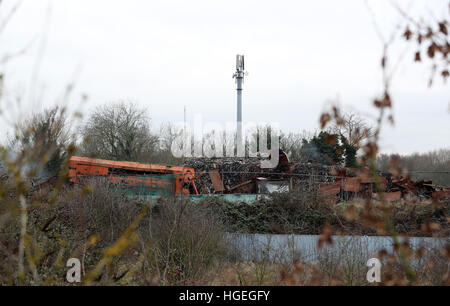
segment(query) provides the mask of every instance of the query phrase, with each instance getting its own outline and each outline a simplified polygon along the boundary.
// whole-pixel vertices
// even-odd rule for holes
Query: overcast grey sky
[[[69,106],[87,113],[97,105],[122,99],[133,100],[149,109],[155,129],[162,121],[183,121],[183,106],[187,106],[188,118],[200,113],[206,121],[234,121],[236,116],[234,72],[236,54],[244,54],[248,75],[244,83],[243,106],[244,121],[277,121],[287,131],[315,130],[319,128],[318,119],[328,100],[338,98],[343,106],[360,112],[369,118],[376,114],[370,102],[381,90],[381,71],[379,66],[382,44],[373,25],[376,21],[384,37],[388,38],[397,25],[406,25],[389,1],[366,1],[373,12],[373,18],[364,0],[324,1],[233,1],[192,1],[68,0],[25,0],[0,38],[0,57],[27,47],[25,53],[0,66],[0,70],[5,76],[5,89],[1,107],[7,110],[0,120],[1,136],[3,140],[9,122],[22,118],[25,112],[36,111],[55,104],[69,82],[76,79],[76,86]],[[450,146],[450,86],[437,79],[432,89],[427,88],[429,65],[412,64],[413,49],[406,49],[404,42],[396,41],[390,50],[394,61],[400,60],[392,85],[396,126],[386,128],[382,135],[382,151],[388,152],[410,153],[416,151],[426,151]],[[417,1],[396,1],[401,7],[408,8],[411,15],[426,18],[443,16],[449,2],[441,0]],[[16,1],[9,0],[0,5],[1,18]],[[88,94],[88,102],[80,106],[81,93]],[[11,104],[16,96],[24,100],[17,106]],[[39,68],[36,83],[33,72],[35,67]]]

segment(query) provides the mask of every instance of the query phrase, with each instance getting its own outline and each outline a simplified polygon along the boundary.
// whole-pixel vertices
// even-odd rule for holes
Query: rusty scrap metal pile
[[[412,196],[416,196],[422,198],[427,198],[442,199],[450,197],[450,188],[443,186],[433,185],[431,180],[413,181],[411,178],[405,177],[401,178],[391,178],[390,183],[388,186],[387,190],[389,193],[396,194],[401,197],[408,195]],[[386,175],[390,177],[390,174]]]
[[[223,183],[224,189],[229,190],[234,186],[252,178],[257,173],[263,171],[259,166],[260,162],[258,158],[190,158],[185,161],[184,166],[187,167],[194,168],[196,173],[195,183],[200,194],[204,194],[215,193],[219,188],[215,189],[213,183],[215,171],[216,169],[220,173]]]
[[[265,169],[260,166],[261,158],[188,158],[183,166],[195,168],[196,173],[195,184],[200,194],[226,193],[245,193],[250,194],[267,192],[269,190],[277,190],[272,188],[261,188],[262,185],[282,186],[287,187],[279,190],[315,190],[320,194],[329,198],[334,202],[349,200],[355,197],[381,199],[381,195],[375,191],[383,191],[383,199],[387,201],[395,201],[407,196],[415,196],[421,198],[432,198],[441,199],[450,197],[450,188],[441,186],[433,185],[431,181],[414,181],[409,178],[400,178],[394,177],[389,173],[380,174],[377,181],[367,175],[362,175],[353,169],[336,166],[327,166],[316,163],[291,163],[284,152],[280,151],[278,167],[271,169]]]

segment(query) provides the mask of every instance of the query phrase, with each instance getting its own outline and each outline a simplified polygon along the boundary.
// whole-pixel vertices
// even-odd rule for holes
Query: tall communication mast
[[[244,69],[244,55],[236,55],[236,71],[233,75],[233,78],[236,78],[237,90],[237,129],[236,134],[237,156],[244,156],[244,149],[242,135],[242,87],[244,75],[245,74]]]

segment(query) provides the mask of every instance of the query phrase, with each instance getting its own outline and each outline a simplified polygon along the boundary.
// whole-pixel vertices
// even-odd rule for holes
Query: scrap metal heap
[[[284,152],[280,150],[278,167],[271,169],[261,168],[261,158],[187,158],[183,166],[170,166],[151,164],[143,164],[132,162],[121,162],[72,156],[69,165],[69,181],[74,184],[82,183],[87,178],[96,177],[124,189],[126,194],[137,195],[141,197],[185,194],[190,195],[225,194],[264,194],[276,192],[297,191],[303,191],[322,196],[333,203],[350,200],[354,198],[367,198],[390,201],[395,201],[407,196],[438,200],[450,198],[450,187],[433,185],[431,181],[415,181],[408,177],[396,177],[389,173],[382,173],[375,179],[370,175],[368,169],[353,169],[337,166],[327,166],[317,163],[292,163]],[[55,184],[55,178],[49,178],[44,183],[32,184],[38,190],[50,188]]]
[[[387,191],[391,193],[399,193],[403,196],[407,195],[416,196],[422,198],[433,198],[438,200],[448,198],[450,198],[450,188],[443,186],[433,185],[431,180],[427,180],[415,181],[408,177],[401,178],[391,178]],[[391,174],[386,174],[389,176]]]
[[[263,171],[259,166],[260,160],[257,158],[208,158],[199,157],[195,158],[189,158],[185,161],[184,166],[190,168],[194,168],[196,174],[195,181],[199,194],[208,194],[222,192],[226,190],[232,190],[232,187],[240,184],[254,177],[256,173],[262,173]],[[223,186],[219,186],[221,181]],[[213,181],[217,184],[214,186]],[[215,180],[219,178],[219,182]]]
[[[439,199],[450,198],[450,188],[442,186],[433,185],[431,181],[415,181],[407,177],[395,177],[388,173],[379,173],[379,177],[375,180],[364,171],[337,166],[328,166],[317,163],[292,163],[284,152],[280,150],[278,167],[271,169],[264,169],[260,167],[261,158],[188,158],[183,166],[195,169],[195,181],[199,194],[235,193],[252,194],[290,191],[294,190],[315,191],[335,202],[348,200],[356,197],[382,199],[378,191],[383,191],[383,199],[390,201],[395,201],[407,196],[416,196],[420,198],[432,198]]]
[[[291,163],[285,152],[280,150],[279,155],[279,162],[276,168],[260,168],[261,158],[232,158],[228,157],[216,158],[199,158],[195,157],[186,159],[184,166],[195,169],[196,176],[195,179],[196,185],[200,194],[211,193],[256,193],[253,182],[262,181],[274,184],[284,182],[298,188],[307,186],[311,186],[314,182],[327,183],[333,183],[337,182],[340,176],[347,176],[352,175],[350,169],[334,166],[327,166],[316,163]]]

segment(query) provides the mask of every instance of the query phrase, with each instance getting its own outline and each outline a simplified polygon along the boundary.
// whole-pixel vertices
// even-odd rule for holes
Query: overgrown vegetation
[[[40,197],[39,202],[29,208],[27,214],[27,230],[25,237],[27,252],[25,256],[27,267],[22,278],[17,278],[15,271],[18,258],[9,256],[16,250],[20,237],[20,219],[10,218],[2,224],[0,255],[2,265],[0,265],[0,284],[64,284],[66,259],[73,257],[80,259],[83,273],[87,276],[84,283],[94,283],[107,284],[133,281],[142,284],[193,284],[200,279],[207,270],[223,261],[227,254],[221,225],[209,209],[202,210],[190,203],[168,199],[162,200],[152,207],[126,198],[116,187],[108,185],[101,181],[91,180],[78,187],[68,189],[60,193],[56,202],[50,205],[48,197]],[[136,220],[140,220],[133,230],[134,235],[123,236]],[[97,270],[98,264],[105,261],[110,255],[114,255],[101,270]],[[26,196],[26,201],[31,201],[35,193]],[[18,211],[11,210],[10,214],[17,215]]]
[[[286,193],[272,194],[253,203],[234,203],[213,197],[205,199],[197,205],[201,207],[209,207],[217,214],[225,228],[228,232],[247,233],[292,234],[319,235],[326,225],[332,226],[334,231],[342,234],[359,235],[386,235],[386,231],[378,231],[366,223],[364,219],[365,205],[365,200],[357,199],[350,202],[342,202],[337,205],[317,196],[312,192],[306,193]],[[389,214],[392,219],[395,230],[402,235],[423,237],[432,235],[429,231],[421,225],[428,221],[432,223],[437,227],[432,236],[446,237],[450,235],[450,224],[446,217],[450,214],[449,201],[442,203],[439,209],[435,208],[430,200],[422,201],[415,199],[408,199],[395,203],[389,204]],[[382,202],[372,202],[372,214],[375,219],[382,222],[386,209]]]
[[[28,176],[52,176],[58,174],[67,155],[67,148],[73,139],[69,132],[65,109],[58,107],[53,107],[40,113],[36,113],[15,125],[14,136],[10,137],[8,145],[8,154],[22,156],[21,160],[25,159],[23,166],[23,170],[29,170]],[[40,172],[37,172],[37,168],[39,168],[42,160],[46,160]]]

